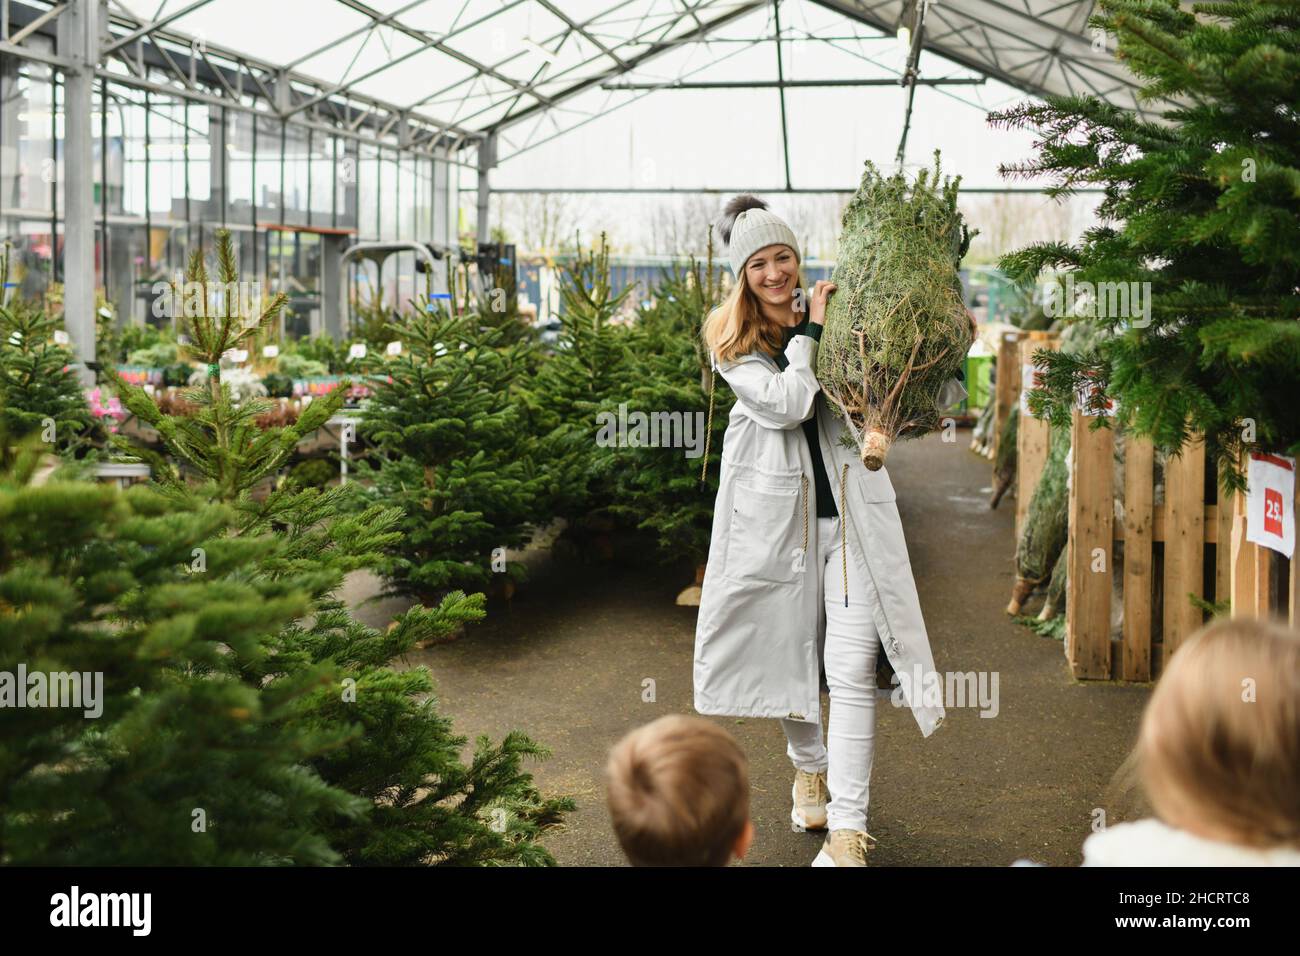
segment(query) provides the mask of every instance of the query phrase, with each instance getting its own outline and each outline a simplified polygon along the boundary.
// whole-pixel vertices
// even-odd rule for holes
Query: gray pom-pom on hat
[[[733,274],[739,278],[748,259],[756,252],[769,245],[782,244],[790,246],[798,260],[802,258],[793,230],[779,217],[768,210],[766,202],[751,194],[738,194],[728,201],[715,228],[718,237],[726,248]]]

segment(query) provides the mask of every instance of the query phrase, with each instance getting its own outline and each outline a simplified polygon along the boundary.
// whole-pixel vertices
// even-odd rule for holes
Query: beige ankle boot
[[[865,831],[844,828],[831,830],[821,850],[811,865],[815,867],[856,866],[867,867],[867,852],[870,844],[877,841]]]
[[[797,770],[792,792],[793,809],[791,813],[792,829],[798,832],[824,829],[827,821],[827,805],[829,798],[826,775],[824,771],[815,773]]]

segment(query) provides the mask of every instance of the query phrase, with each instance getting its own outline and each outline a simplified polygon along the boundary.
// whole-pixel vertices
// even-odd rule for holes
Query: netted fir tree
[[[914,181],[901,170],[886,177],[868,160],[859,187],[844,210],[836,266],[831,277],[837,288],[828,303],[816,371],[826,397],[841,412],[866,468],[880,469],[895,438],[917,436],[940,427],[939,395],[946,384],[960,373],[972,336],[971,321],[964,304],[958,268],[973,238],[956,206],[960,177],[942,180],[937,150],[933,170],[922,169]]]
[[[1101,0],[1090,24],[1117,43],[1117,57],[1142,83],[1139,95],[1150,115],[1141,116],[1091,95],[1057,96],[991,114],[994,125],[1035,132],[1037,155],[1002,169],[1008,177],[1047,178],[1051,195],[1067,195],[1079,188],[1102,189],[1097,225],[1077,242],[1037,242],[1002,258],[1002,268],[1026,283],[1053,269],[1071,278],[1078,298],[1059,296],[1068,317],[1115,331],[1089,355],[1044,354],[1045,384],[1030,395],[1031,407],[1047,409],[1060,424],[1069,418],[1077,390],[1096,383],[1090,409],[1115,398],[1116,418],[1097,417],[1095,427],[1117,425],[1152,440],[1158,449],[1175,453],[1198,431],[1225,487],[1240,488],[1245,479],[1238,465],[1245,450],[1300,452],[1300,409],[1295,400],[1300,357],[1300,113],[1280,106],[1300,101],[1300,6],[1278,0],[1181,4],[1171,0]],[[1146,300],[1141,310],[1134,307],[1134,293]]]

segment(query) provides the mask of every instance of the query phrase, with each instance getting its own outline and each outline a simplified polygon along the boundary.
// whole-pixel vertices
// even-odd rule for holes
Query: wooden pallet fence
[[[1033,387],[1037,374],[1032,360],[1033,353],[1040,349],[1059,349],[1059,335],[1044,331],[1033,331],[1018,343],[1020,362],[1020,382],[1017,401],[1021,403],[1021,416],[1017,433],[1015,534],[1018,543],[1029,505],[1047,459],[1049,444],[1050,427],[1047,422],[1030,416],[1024,403],[1027,388]]]
[[[1204,624],[1204,613],[1188,595],[1212,602],[1227,594],[1232,551],[1219,543],[1228,541],[1232,506],[1206,499],[1206,485],[1217,490],[1217,483],[1207,481],[1204,441],[1198,438],[1165,463],[1165,501],[1160,508],[1154,504],[1154,450],[1149,440],[1126,435],[1123,475],[1124,519],[1117,524],[1114,519],[1114,431],[1110,428],[1091,429],[1092,417],[1076,409],[1073,417],[1067,558],[1068,583],[1065,652],[1074,676],[1083,679],[1150,680],[1162,670],[1163,661]],[[1116,643],[1111,640],[1112,600],[1123,602],[1122,636]],[[1114,596],[1112,568],[1120,541],[1124,544],[1121,593]],[[1159,626],[1156,619],[1157,544],[1161,549]],[[1212,593],[1206,594],[1206,560],[1214,561]]]

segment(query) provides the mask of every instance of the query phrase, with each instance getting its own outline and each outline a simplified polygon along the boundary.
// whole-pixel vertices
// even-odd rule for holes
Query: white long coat
[[[786,346],[787,369],[761,350],[714,366],[736,393],[723,443],[720,478],[696,630],[694,666],[694,705],[700,714],[820,720],[819,668],[825,625],[816,497],[811,456],[800,424],[815,413],[823,459],[841,517],[848,558],[859,570],[849,581],[865,580],[882,648],[901,680],[900,689],[924,736],[929,736],[946,716],[940,696],[923,692],[937,677],[888,471],[867,471],[856,451],[841,444],[847,426],[821,393],[814,371],[818,341],[807,335],[795,335]],[[843,487],[848,502],[838,501]]]

